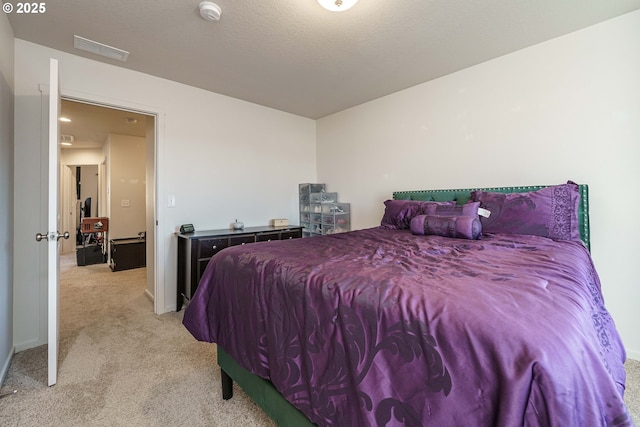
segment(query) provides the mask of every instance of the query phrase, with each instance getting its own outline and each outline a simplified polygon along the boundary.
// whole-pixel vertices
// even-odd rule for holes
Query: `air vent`
[[[73,135],[66,135],[62,134],[61,136],[60,134],[60,142],[63,143],[73,143],[75,138],[74,137]]]
[[[127,60],[129,52],[91,40],[75,35],[74,36],[74,48],[106,57],[112,59],[123,61],[123,62]]]

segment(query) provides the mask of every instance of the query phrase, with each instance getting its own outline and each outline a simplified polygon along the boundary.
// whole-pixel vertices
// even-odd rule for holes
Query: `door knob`
[[[43,240],[49,240],[49,238],[53,239],[55,236],[56,240],[59,240],[62,238],[67,239],[69,239],[70,235],[68,231],[65,232],[61,234],[59,232],[53,233],[52,232],[50,237],[48,233],[37,233],[35,237],[38,242],[42,241]]]

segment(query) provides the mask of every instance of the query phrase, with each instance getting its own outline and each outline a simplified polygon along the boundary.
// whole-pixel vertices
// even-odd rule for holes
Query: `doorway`
[[[153,301],[155,292],[155,201],[156,116],[148,113],[76,99],[63,97],[61,104],[61,120],[60,124],[61,144],[60,168],[61,172],[61,226],[68,231],[77,230],[80,224],[80,218],[84,216],[89,202],[90,216],[109,218],[109,228],[107,232],[97,234],[105,257],[104,262],[108,263],[110,254],[109,240],[145,236],[147,277],[146,295]],[[77,241],[70,239],[62,247],[62,253],[67,255],[77,251]],[[83,268],[80,263],[74,268]]]

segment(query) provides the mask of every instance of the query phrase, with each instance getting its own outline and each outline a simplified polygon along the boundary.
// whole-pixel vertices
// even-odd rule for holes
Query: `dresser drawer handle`
[[[246,243],[247,242],[242,242],[241,245],[245,245]]]
[[[213,250],[217,249],[217,245],[213,245],[212,249],[215,249]]]

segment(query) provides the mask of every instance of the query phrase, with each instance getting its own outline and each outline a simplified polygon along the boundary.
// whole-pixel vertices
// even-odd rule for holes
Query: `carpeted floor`
[[[627,376],[626,387],[624,399],[628,407],[629,411],[636,426],[640,427],[640,361],[628,359],[625,365]]]
[[[233,399],[226,401],[221,399],[220,374],[215,361],[216,353],[215,345],[196,342],[181,324],[182,313],[170,313],[158,316],[153,314],[151,302],[144,296],[145,282],[145,268],[111,273],[106,264],[75,267],[75,256],[63,256],[62,263],[60,350],[58,382],[54,387],[46,387],[46,345],[19,353],[14,357],[0,395],[15,390],[16,394],[0,399],[0,426],[156,426],[167,425],[212,426],[251,426],[272,427],[276,425],[236,386]],[[626,365],[628,376],[625,398],[636,424],[640,427],[640,361],[628,361]]]
[[[232,400],[222,401],[215,345],[197,342],[181,324],[182,313],[153,314],[152,303],[144,294],[146,272],[144,268],[111,273],[106,264],[75,267],[75,257],[63,256],[61,263],[61,307],[60,348],[58,382],[54,387],[47,387],[47,350],[44,346],[18,353],[14,357],[1,393],[17,390],[17,394],[0,399],[0,426],[152,426],[171,425],[210,426],[274,426],[270,419],[236,386]]]

